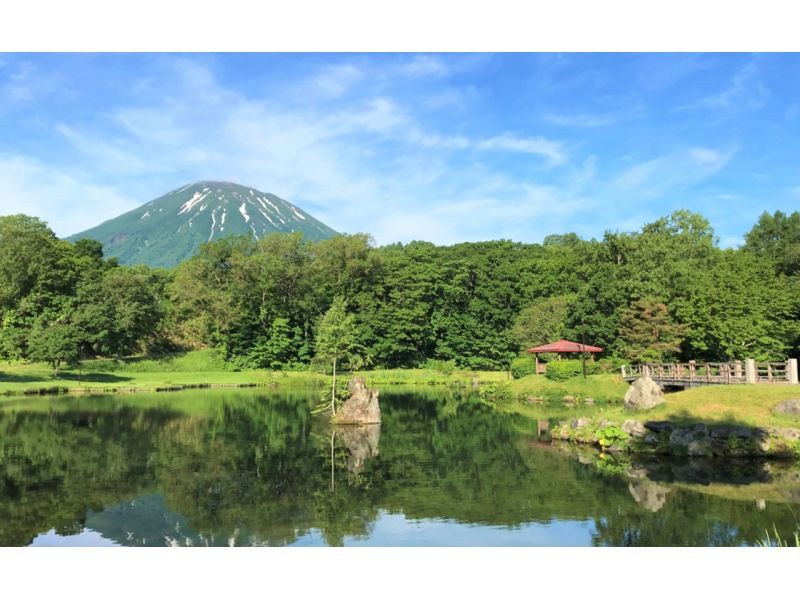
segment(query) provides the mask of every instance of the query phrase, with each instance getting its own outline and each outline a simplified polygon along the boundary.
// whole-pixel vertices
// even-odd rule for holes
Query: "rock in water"
[[[781,402],[774,407],[773,412],[777,414],[781,414],[793,416],[800,416],[800,399],[793,398]]]
[[[665,402],[662,391],[658,384],[649,377],[643,376],[632,383],[625,395],[624,400],[624,405],[627,410],[647,410]]]
[[[365,381],[362,377],[353,377],[348,384],[348,388],[350,395],[338,412],[331,420],[336,424],[379,424],[381,420],[381,413],[378,398],[379,391],[367,388]]]

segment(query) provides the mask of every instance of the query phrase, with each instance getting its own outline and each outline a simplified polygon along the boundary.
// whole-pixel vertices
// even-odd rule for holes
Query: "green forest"
[[[424,241],[377,247],[367,234],[341,235],[318,242],[305,242],[300,234],[277,233],[257,240],[247,237],[228,237],[202,246],[198,254],[170,270],[120,266],[115,259],[104,259],[102,245],[89,239],[72,243],[58,238],[41,219],[22,215],[0,217],[0,359],[46,361],[57,371],[90,357],[167,353],[203,347],[217,347],[234,368],[308,368],[321,350],[316,334],[331,306],[346,312],[345,324],[351,329],[344,358],[363,365],[385,368],[425,367],[442,362],[473,370],[506,370],[525,348],[563,338],[605,347],[604,357],[634,362],[665,359],[724,361],[747,357],[772,361],[800,355],[800,212],[763,214],[737,249],[720,248],[709,222],[699,213],[680,211],[647,224],[636,232],[607,232],[602,239],[585,240],[573,233],[546,237],[540,245],[503,240],[439,246]]]

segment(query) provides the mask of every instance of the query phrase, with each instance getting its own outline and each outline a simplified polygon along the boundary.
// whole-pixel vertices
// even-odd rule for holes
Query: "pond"
[[[312,411],[319,398],[319,391],[287,392],[260,389],[247,391],[190,391],[144,395],[3,400],[0,404],[0,546],[709,546],[752,545],[764,539],[766,530],[790,539],[798,526],[800,471],[794,463],[631,460],[545,442],[547,422],[564,414],[544,408],[538,421],[499,412],[477,399],[446,390],[381,389],[382,425],[332,428]]]

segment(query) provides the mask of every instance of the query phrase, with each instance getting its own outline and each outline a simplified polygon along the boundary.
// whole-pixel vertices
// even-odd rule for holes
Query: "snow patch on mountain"
[[[203,189],[204,193],[199,191],[195,192],[193,196],[187,201],[182,205],[178,213],[180,215],[185,213],[189,211],[196,205],[204,199],[209,193],[207,189]]]

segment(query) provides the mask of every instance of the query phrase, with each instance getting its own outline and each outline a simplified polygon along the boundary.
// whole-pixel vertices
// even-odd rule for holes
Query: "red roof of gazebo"
[[[603,352],[603,349],[598,347],[570,341],[562,339],[554,343],[547,344],[527,349],[527,352],[534,353],[580,353],[584,352],[595,353]]]

